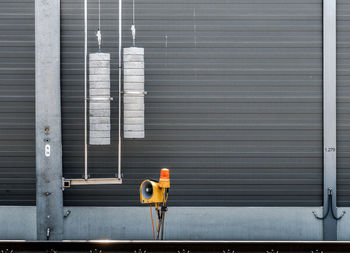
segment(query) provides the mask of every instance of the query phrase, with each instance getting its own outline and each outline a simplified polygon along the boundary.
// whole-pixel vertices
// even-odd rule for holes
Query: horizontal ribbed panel
[[[65,191],[65,205],[127,206],[139,204],[138,187],[144,178],[157,178],[161,167],[169,167],[171,171],[172,186],[169,199],[170,205],[213,206],[319,206],[322,202],[322,0],[221,0],[217,1],[201,0],[144,0],[136,3],[136,46],[145,48],[145,90],[149,93],[145,98],[145,140],[124,140],[123,145],[123,185],[112,186],[76,187]],[[83,172],[83,102],[83,2],[76,0],[61,0],[63,150],[64,176],[81,178]],[[111,96],[117,98],[118,1],[106,0],[101,1],[103,52],[111,53]],[[118,102],[115,98],[111,105],[112,145],[107,147],[89,147],[89,170],[91,177],[112,177],[116,173]],[[95,52],[97,47],[95,32],[98,22],[97,1],[89,0],[89,52]],[[125,1],[123,11],[124,47],[131,47],[131,26],[132,1]]]
[[[350,64],[350,5],[349,1],[343,0],[338,0],[337,3],[337,181],[338,203],[339,206],[350,206],[350,72],[349,70]]]
[[[8,1],[0,1],[0,205],[35,205],[35,98],[35,71],[34,34],[34,0]]]

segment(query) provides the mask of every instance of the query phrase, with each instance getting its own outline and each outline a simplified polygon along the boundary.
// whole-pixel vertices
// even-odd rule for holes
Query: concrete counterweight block
[[[124,107],[124,138],[145,138],[144,121],[144,97],[145,93],[144,88],[144,48],[130,47],[132,48],[124,48],[123,56],[124,62],[124,95],[123,99]]]
[[[89,138],[89,145],[110,145],[110,133],[111,129],[110,116],[110,54],[106,53],[90,53],[89,56]]]

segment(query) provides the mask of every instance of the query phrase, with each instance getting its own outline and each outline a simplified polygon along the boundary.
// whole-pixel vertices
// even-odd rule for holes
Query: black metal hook
[[[318,220],[323,220],[329,215],[329,211],[331,211],[332,216],[335,220],[339,220],[344,216],[346,212],[344,211],[342,211],[342,213],[338,218],[335,214],[334,209],[333,211],[333,206],[332,202],[333,200],[332,196],[333,192],[332,188],[329,187],[328,190],[328,203],[327,210],[324,216],[321,217],[317,215],[315,211],[311,212],[314,214],[315,218],[320,219]]]

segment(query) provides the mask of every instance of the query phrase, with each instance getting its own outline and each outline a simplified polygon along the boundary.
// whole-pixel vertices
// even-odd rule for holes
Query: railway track
[[[66,253],[80,252],[83,253],[125,253],[197,253],[201,252],[210,253],[249,253],[272,253],[295,252],[322,253],[350,252],[350,242],[306,242],[302,241],[298,242],[292,242],[252,241],[0,241],[0,253]]]

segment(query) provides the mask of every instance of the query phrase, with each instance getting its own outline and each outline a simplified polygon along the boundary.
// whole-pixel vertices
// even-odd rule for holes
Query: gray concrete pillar
[[[62,155],[61,132],[61,115],[60,92],[60,0],[35,0],[35,86],[36,120],[36,191],[37,223],[37,240],[61,240],[63,235],[63,196],[61,187],[62,173]]]

